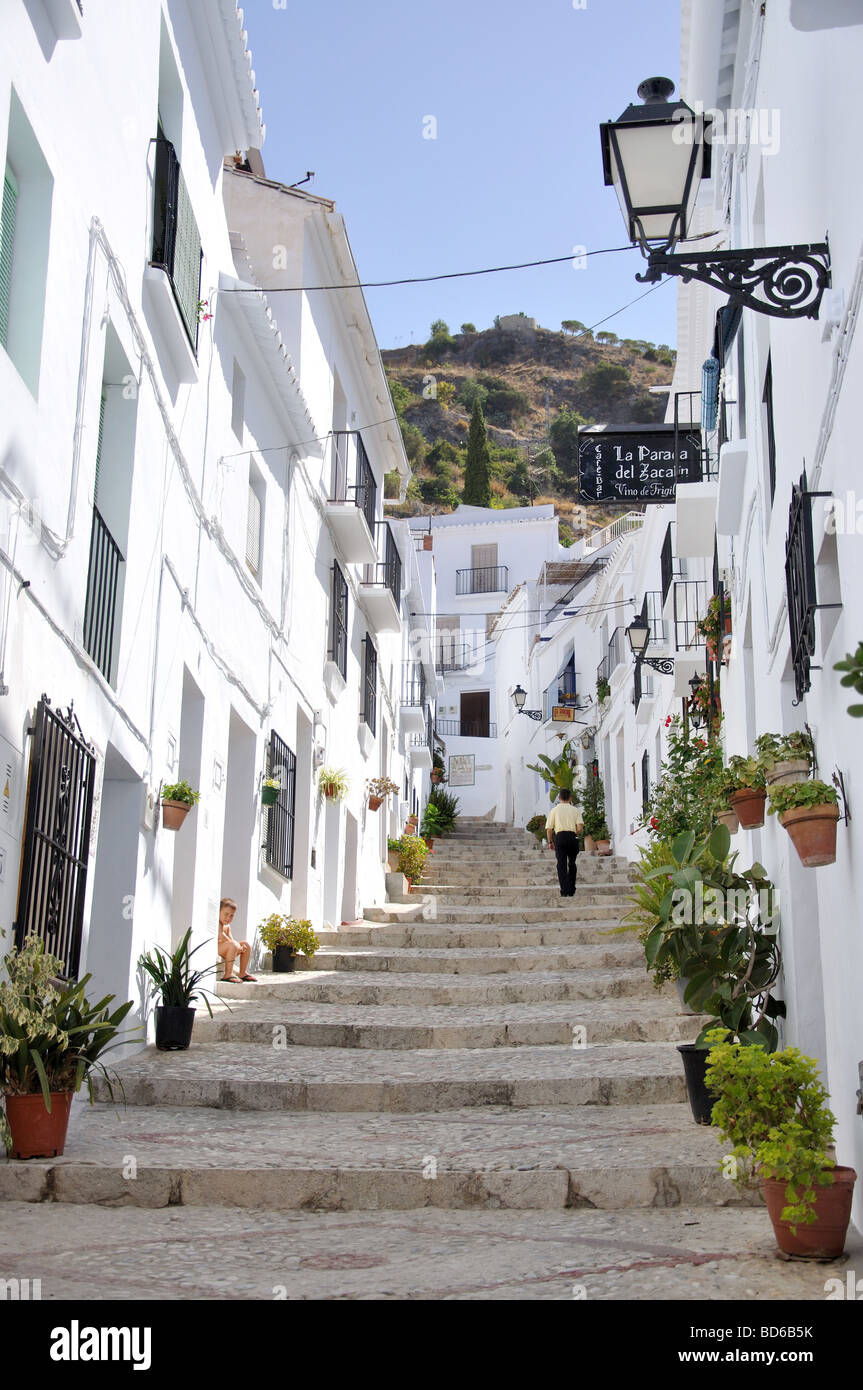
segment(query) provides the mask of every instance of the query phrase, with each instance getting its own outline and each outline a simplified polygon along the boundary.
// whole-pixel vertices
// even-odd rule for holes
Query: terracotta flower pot
[[[336,799],[336,789],[335,785],[330,783],[323,786],[324,795],[326,799]]]
[[[718,812],[717,817],[718,822],[726,827],[732,835],[737,833],[740,827],[740,821],[737,813],[733,808],[724,811]]]
[[[737,813],[740,826],[745,829],[758,828],[764,825],[766,796],[766,788],[745,788],[729,796],[730,807]]]
[[[186,802],[167,799],[163,799],[161,803],[162,809],[162,824],[165,829],[175,831],[181,828],[192,806]]]
[[[593,837],[586,834],[584,843],[585,847],[585,852],[595,854],[597,849],[597,843]]]
[[[836,1259],[843,1253],[850,1216],[856,1172],[853,1168],[837,1166],[833,1168],[834,1182],[828,1186],[815,1188],[815,1205],[816,1221],[811,1224],[798,1224],[794,1235],[789,1224],[781,1220],[781,1213],[786,1204],[786,1181],[776,1179],[762,1179],[763,1189],[777,1244],[784,1253],[816,1259]]]
[[[794,784],[807,780],[809,775],[809,762],[805,759],[799,760],[788,760],[776,762],[771,771],[766,772],[766,780],[769,785],[777,785]]]
[[[806,867],[818,867],[834,863],[836,858],[836,847],[837,825],[840,814],[838,804],[794,807],[779,816],[780,822],[789,833],[802,864]]]
[[[439,769],[433,769],[430,775],[432,783],[436,784],[436,785],[441,783],[443,774]]]
[[[611,853],[611,842],[608,840],[599,840],[595,842],[597,851],[600,856],[609,856]]]
[[[395,873],[399,872],[399,852],[391,850],[387,854],[388,872]]]
[[[39,1157],[53,1157],[63,1155],[73,1093],[69,1091],[50,1093],[51,1111],[47,1110],[41,1093],[24,1095],[7,1095],[5,1099],[7,1119],[12,1136],[12,1148],[9,1155],[11,1159],[27,1159]]]
[[[369,795],[368,802],[368,808],[372,811],[377,811],[383,803],[384,798],[379,796]]]

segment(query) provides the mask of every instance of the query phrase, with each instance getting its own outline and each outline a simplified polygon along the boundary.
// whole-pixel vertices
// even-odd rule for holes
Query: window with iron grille
[[[648,751],[644,749],[641,765],[642,799],[643,810],[647,811],[649,804],[649,796],[650,792],[649,777],[650,770],[649,755]]]
[[[793,486],[786,543],[786,579],[792,667],[794,671],[796,699],[794,703],[798,705],[810,687],[811,658],[815,651],[815,611],[820,608],[840,609],[841,603],[819,603],[817,597],[811,507],[813,498],[831,496],[829,492],[809,491],[805,469],[798,484]]]
[[[277,801],[264,810],[265,826],[264,846],[266,863],[284,878],[291,880],[293,871],[294,832],[296,797],[296,756],[275,731],[271,731],[267,755],[267,776],[279,780],[280,786]]]
[[[160,126],[156,142],[154,189],[154,216],[152,264],[167,271],[182,318],[193,349],[197,351],[198,319],[202,258],[201,240],[186,185],[173,144],[165,138]]]
[[[330,658],[337,667],[343,678],[346,679],[347,665],[347,655],[348,587],[347,582],[338,563],[334,561],[333,570]]]
[[[374,736],[376,732],[377,674],[377,653],[371,638],[367,635],[364,642],[363,685],[361,720],[368,726]]]

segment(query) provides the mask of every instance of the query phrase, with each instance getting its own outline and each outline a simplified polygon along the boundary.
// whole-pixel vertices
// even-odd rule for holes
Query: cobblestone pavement
[[[454,839],[439,844],[417,902],[376,907],[366,921],[325,932],[322,950],[293,975],[263,975],[257,984],[222,986],[215,1018],[199,1017],[191,1050],[167,1055],[150,1048],[119,1062],[125,1105],[75,1103],[64,1157],[0,1165],[0,1278],[41,1278],[44,1298],[291,1299],[823,1299],[825,1280],[854,1268],[863,1282],[863,1244],[851,1234],[846,1261],[835,1266],[779,1262],[761,1195],[741,1192],[721,1176],[718,1136],[691,1119],[676,1042],[695,1037],[699,1021],[682,1010],[675,991],[653,992],[637,942],[616,928],[627,906],[628,870],[622,859],[588,859],[579,870],[579,892],[570,907],[555,892],[554,863],[519,832],[463,821]],[[87,1246],[86,1278],[68,1253]]]
[[[277,1213],[208,1207],[147,1211],[127,1209],[95,1213],[91,1206],[9,1204],[4,1206],[0,1243],[2,1274],[42,1279],[42,1299],[218,1299],[289,1299],[554,1300],[824,1300],[826,1281],[856,1267],[858,1281],[863,1275],[863,1250],[859,1241],[849,1259],[831,1264],[785,1264],[777,1261],[767,1212],[692,1208],[631,1212],[457,1212],[425,1209],[403,1212]],[[86,1247],[86,1260],[69,1258]]]

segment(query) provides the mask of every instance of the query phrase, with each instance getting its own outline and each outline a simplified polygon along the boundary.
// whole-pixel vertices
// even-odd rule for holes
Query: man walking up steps
[[[572,804],[570,791],[565,788],[560,790],[557,804],[553,807],[546,820],[547,842],[555,848],[561,897],[574,896],[576,889],[576,878],[578,846],[578,833],[584,828],[580,811]]]

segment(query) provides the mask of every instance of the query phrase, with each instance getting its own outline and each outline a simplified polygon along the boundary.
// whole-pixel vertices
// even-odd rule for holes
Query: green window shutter
[[[7,164],[4,175],[2,206],[0,213],[0,342],[5,347],[8,340],[8,326],[16,211],[18,192],[17,182],[11,168]]]
[[[98,435],[97,444],[95,477],[94,484],[94,505],[97,504],[101,460],[102,456],[103,432],[106,402],[105,394],[102,394],[100,401]]]

